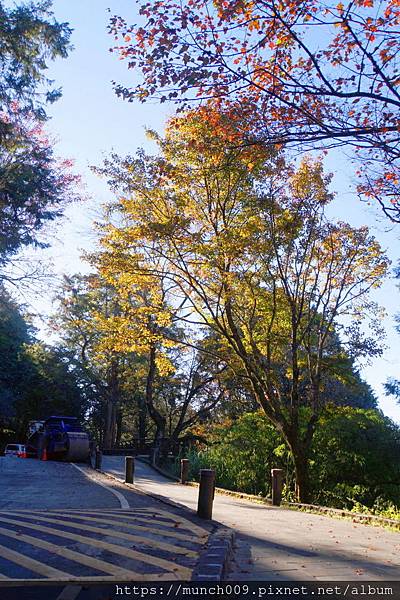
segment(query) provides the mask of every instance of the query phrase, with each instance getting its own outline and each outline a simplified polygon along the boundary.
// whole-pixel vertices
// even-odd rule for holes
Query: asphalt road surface
[[[22,459],[15,457],[0,457],[0,479],[1,483],[0,498],[0,509],[46,509],[69,508],[119,508],[120,504],[117,497],[100,486],[95,485],[77,469],[68,463],[49,461],[45,462],[34,459]]]
[[[64,588],[54,596],[33,589],[24,597],[22,593],[30,584],[64,582],[69,590],[68,600],[78,599],[82,585],[117,582],[189,580],[208,536],[207,526],[183,510],[165,505],[139,491],[135,491],[96,472],[87,467],[58,462],[2,457],[0,463],[0,600],[11,598],[58,598],[63,599],[66,593]],[[11,596],[10,585],[22,586],[17,595]]]

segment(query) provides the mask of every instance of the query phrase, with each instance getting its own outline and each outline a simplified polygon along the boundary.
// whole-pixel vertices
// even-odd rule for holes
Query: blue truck
[[[43,460],[62,460],[70,462],[85,462],[88,460],[90,451],[89,436],[82,428],[77,418],[68,416],[52,416],[42,421],[31,421],[29,424],[29,432],[26,447],[27,454]]]

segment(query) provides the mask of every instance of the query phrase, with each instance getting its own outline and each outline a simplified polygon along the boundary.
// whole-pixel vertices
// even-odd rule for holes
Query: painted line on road
[[[118,516],[133,520],[141,519],[150,514],[152,523],[162,524],[168,526],[168,523],[164,521],[156,520],[157,516],[173,521],[174,523],[181,524],[186,529],[202,538],[208,535],[209,531],[195,524],[195,523],[179,514],[173,513],[157,507],[156,509],[148,508],[132,508],[128,511],[112,509],[71,509],[71,513],[75,512],[95,514],[100,512],[104,515],[112,515],[117,514]],[[185,506],[182,506],[181,510],[185,510]]]
[[[146,508],[132,508],[128,511],[112,509],[71,509],[71,514],[74,513],[79,512],[79,514],[92,514],[101,513],[102,515],[123,517],[128,520],[139,521],[151,517],[151,523],[159,525],[170,526],[168,522],[155,518],[158,516],[172,521],[177,524],[182,524],[183,528],[189,530],[191,534],[203,538],[209,535],[209,531],[197,525],[190,520],[178,514],[168,512],[157,507],[156,509]],[[56,508],[54,512],[60,512]]]
[[[87,471],[86,471],[74,463],[69,463],[77,469],[93,482],[102,487],[106,489],[117,497],[120,503],[122,509],[129,509],[130,506],[124,495],[107,485],[90,476]]]
[[[82,587],[78,585],[67,585],[57,597],[56,600],[75,600],[78,596],[80,593],[82,589]]]
[[[85,544],[91,546],[109,551],[119,556],[123,556],[147,564],[154,565],[168,571],[173,571],[180,574],[183,578],[190,579],[192,570],[167,560],[142,553],[123,546],[87,537],[53,528],[15,520],[6,518],[0,515],[0,521],[6,523],[33,530],[46,534],[46,533]],[[133,578],[136,574],[132,573]],[[34,514],[31,518],[35,518]]]
[[[191,535],[201,538],[207,537],[209,535],[209,531],[198,526],[191,521],[183,517],[183,516],[168,512],[164,510],[157,508],[157,510],[146,509],[147,514],[150,513],[152,523],[160,524],[162,525],[169,526],[168,522],[164,521],[156,520],[155,516],[159,516],[163,518],[171,521],[177,525],[182,525],[184,529],[190,531]],[[136,520],[139,518],[143,519],[143,517],[132,516],[128,514],[124,513],[124,518],[131,520]]]
[[[65,572],[28,557],[21,553],[2,546],[0,546],[0,557],[5,559],[31,571],[47,577],[62,579],[69,576],[69,574]]]
[[[35,515],[30,518],[34,518],[36,522],[38,521],[77,529],[82,532],[90,532],[102,534],[111,537],[123,539],[134,542],[138,542],[142,544],[160,549],[172,553],[182,554],[191,557],[197,556],[196,552],[186,548],[155,540],[138,535],[121,532],[114,530],[111,531],[103,527],[97,527],[86,524],[76,523],[66,520],[57,519],[46,516],[41,516]],[[13,516],[18,516],[19,512],[9,511],[6,513]],[[21,521],[21,525],[30,525],[30,523],[26,521]],[[24,515],[26,519],[29,515]]]
[[[196,533],[200,536],[208,535],[209,532],[201,527],[198,526],[188,519],[184,518],[183,516],[174,514],[167,511],[158,509],[157,513],[170,519],[176,523],[181,523],[188,529]]]
[[[139,574],[129,570],[121,568],[116,565],[107,562],[64,547],[32,536],[0,527],[0,535],[22,542],[26,543],[34,547],[38,547],[57,555],[61,554],[64,558],[109,574],[115,578],[116,576],[124,578],[131,577],[129,578],[140,576]],[[66,579],[74,578],[72,575]],[[1,576],[2,580],[7,577]]]
[[[3,596],[1,596],[1,589],[9,587],[11,583],[13,587],[26,587],[30,584],[37,586],[48,586],[49,583],[53,583],[59,586],[65,586],[73,584],[87,586],[94,584],[113,583],[123,582],[132,584],[133,581],[147,582],[164,581],[170,582],[173,580],[179,580],[179,576],[174,573],[168,572],[170,573],[142,573],[136,576],[134,580],[132,579],[132,575],[123,577],[108,576],[102,577],[97,576],[89,577],[72,576],[62,580],[41,579],[37,578],[33,579],[14,579],[3,577],[0,581],[0,596],[3,600]]]
[[[52,510],[50,514],[53,514],[78,520],[82,520],[92,522],[108,525],[112,525],[138,531],[139,533],[143,531],[169,537],[172,537],[184,541],[194,542],[198,541],[196,535],[187,534],[178,532],[176,529],[164,521],[157,521],[152,518],[150,522],[161,524],[170,528],[168,529],[162,529],[148,526],[144,523],[148,522],[148,516],[141,519],[137,517],[132,517],[135,524],[126,522],[128,517],[125,515],[120,515],[116,514],[111,516],[122,517],[126,520],[122,521],[113,519],[105,519],[98,517],[92,517],[85,514],[73,514]],[[142,521],[143,525],[139,525]]]

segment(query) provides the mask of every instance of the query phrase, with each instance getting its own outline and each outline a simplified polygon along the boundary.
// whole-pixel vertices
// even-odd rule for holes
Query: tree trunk
[[[309,475],[309,468],[308,453],[303,449],[296,448],[296,452],[292,450],[295,468],[296,483],[295,488],[296,498],[298,502],[305,503],[310,503],[310,492],[311,494]]]
[[[156,427],[156,433],[154,441],[154,450],[152,460],[153,464],[156,463],[159,453],[161,444],[161,440],[164,436],[166,424],[166,418],[158,411],[154,405],[154,382],[156,371],[156,365],[155,361],[156,357],[156,350],[154,346],[151,346],[149,354],[149,365],[146,383],[146,405],[148,412]]]
[[[271,415],[270,407],[266,399],[268,396],[257,382],[252,381],[254,391],[258,401],[267,416],[282,435],[290,449],[293,459],[295,467],[295,476],[296,482],[295,487],[296,501],[303,503],[310,503],[311,485],[309,477],[309,456],[311,444],[314,432],[317,415],[313,415],[308,424],[305,438],[301,440],[299,429],[299,420],[298,411],[296,406],[292,407],[290,412],[291,422],[285,422],[285,417],[277,412]],[[298,392],[294,389],[295,394]]]
[[[146,443],[147,421],[147,412],[146,399],[140,394],[138,401],[138,429],[139,447],[144,448]]]
[[[119,393],[118,370],[117,361],[112,358],[108,378],[108,395],[106,409],[106,413],[103,446],[104,450],[109,450],[114,446],[116,435],[116,424],[117,408],[119,401]]]
[[[116,431],[115,442],[118,447],[121,443],[122,430],[122,426],[123,416],[122,411],[119,407],[116,412]]]
[[[113,421],[113,404],[111,399],[107,400],[105,415],[104,433],[103,436],[103,450],[110,450],[112,446],[113,428],[112,419]]]
[[[294,447],[293,458],[294,458],[296,477],[296,494],[299,502],[308,503],[311,501],[312,483],[310,480],[309,471],[309,459],[311,446],[317,422],[318,422],[318,413],[314,412],[308,421],[306,431],[301,440],[297,440],[297,443]]]

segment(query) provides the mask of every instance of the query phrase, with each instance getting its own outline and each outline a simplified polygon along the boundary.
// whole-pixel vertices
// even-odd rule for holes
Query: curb
[[[350,519],[358,523],[378,527],[387,527],[400,531],[400,520],[391,519],[371,514],[357,513],[343,509],[339,509],[310,504],[282,501],[280,507],[274,507],[289,510],[297,510],[317,514],[321,514],[339,519],[341,518]],[[271,498],[234,491],[216,487],[214,492],[216,493],[250,501],[256,503],[272,506],[272,500]],[[179,482],[180,480],[159,467],[153,467],[147,460],[138,459],[169,479],[174,481]],[[184,485],[194,487],[199,487],[199,482],[189,481]]]
[[[391,519],[370,514],[358,513],[342,509],[338,509],[316,505],[288,502],[283,503],[283,508],[299,510],[299,511],[326,515],[335,518],[344,518],[351,519],[355,522],[375,526],[389,526],[398,530],[400,530],[400,520]]]
[[[216,521],[212,520],[210,522],[214,530],[210,532],[207,543],[203,552],[199,555],[199,559],[192,575],[191,581],[223,581],[228,571],[233,552],[233,548],[235,537],[235,531],[225,526],[220,526]],[[133,484],[127,483],[115,476],[100,469],[96,471],[135,491],[149,496],[159,501],[164,504],[186,511],[197,517],[196,511],[182,504],[160,495],[138,488]]]
[[[272,505],[272,499],[236,491],[223,488],[215,487],[215,492],[221,495],[225,495],[235,497],[241,499],[246,499],[255,502]],[[180,482],[180,479],[162,468],[161,467],[152,465],[150,461],[146,460],[143,458],[135,457],[135,459],[142,463],[146,464],[159,473],[165,477],[171,480],[176,482]],[[199,483],[195,481],[187,481],[184,485],[191,487],[199,487]]]
[[[165,470],[160,467],[151,464],[151,462],[142,458],[136,457],[134,459],[145,464],[149,466],[156,471],[165,477],[171,480],[176,482],[180,482],[180,478],[177,477]]]
[[[231,529],[225,527],[219,529],[210,535],[205,552],[201,555],[197,565],[192,575],[192,581],[223,581],[228,571],[233,552],[233,547],[235,536],[235,532]]]
[[[384,526],[400,530],[400,520],[397,520],[366,513],[358,513],[343,509],[310,504],[282,501],[280,507],[285,509],[296,510],[317,514],[323,514],[335,518],[346,518],[362,524],[367,524],[373,526]],[[256,503],[272,506],[272,500],[271,498],[215,487],[215,493],[216,493],[250,501]],[[179,482],[180,480],[163,469],[159,467],[155,467],[143,460],[141,461],[148,464],[162,475],[172,480]],[[189,481],[184,484],[193,487],[199,487],[199,483],[194,481]]]

